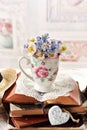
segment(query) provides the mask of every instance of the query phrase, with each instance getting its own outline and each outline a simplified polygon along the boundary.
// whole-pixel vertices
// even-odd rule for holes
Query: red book
[[[48,121],[48,117],[44,116],[30,116],[26,117],[12,117],[11,119],[14,125],[18,128],[26,127],[29,126],[41,123],[47,122]]]

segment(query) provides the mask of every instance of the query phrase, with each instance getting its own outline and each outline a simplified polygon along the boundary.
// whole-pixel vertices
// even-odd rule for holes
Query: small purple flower
[[[47,40],[49,35],[48,32],[46,35],[45,33],[42,37],[42,39],[44,43],[48,41]]]
[[[52,44],[51,47],[52,50],[55,50],[56,48],[56,44]]]
[[[28,44],[24,44],[24,49],[28,48],[29,45]]]
[[[58,49],[62,44],[62,42],[61,41],[57,41],[57,43]]]
[[[37,41],[40,41],[42,39],[40,38],[42,37],[38,36],[36,37]]]
[[[55,40],[53,39],[51,39],[51,44],[55,44]]]

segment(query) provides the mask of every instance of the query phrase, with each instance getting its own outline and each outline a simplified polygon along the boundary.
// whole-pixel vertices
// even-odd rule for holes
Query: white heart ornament
[[[63,113],[60,107],[55,105],[56,106],[51,107],[49,110],[48,115],[49,121],[51,125],[60,125],[65,123],[69,120],[70,116],[68,113],[64,112]]]

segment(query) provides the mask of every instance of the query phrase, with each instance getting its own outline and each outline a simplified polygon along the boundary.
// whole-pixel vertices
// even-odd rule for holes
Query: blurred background
[[[18,59],[22,54],[23,56],[23,46],[26,42],[27,44],[27,39],[28,39],[35,36],[44,34],[45,33],[49,33],[50,37],[58,39],[62,41],[66,44],[67,48],[67,50],[60,58],[61,61],[60,64],[61,67],[70,68],[79,68],[77,67],[83,68],[87,68],[87,0],[42,0],[0,0],[0,69],[3,68],[10,67],[19,68],[18,63]]]

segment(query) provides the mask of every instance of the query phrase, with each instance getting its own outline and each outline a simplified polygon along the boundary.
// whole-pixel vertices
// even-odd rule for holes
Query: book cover
[[[53,126],[51,126],[46,116],[44,117],[40,116],[39,117],[37,116],[36,116],[32,117],[34,116],[30,117],[10,117],[11,122],[10,120],[10,122],[13,127],[16,128],[23,130],[29,130],[27,129],[32,130],[37,130],[35,129],[44,130],[52,130],[50,129],[55,130],[70,130],[68,129],[73,130],[83,130],[84,127],[83,124],[82,116],[80,115],[74,115],[74,118],[77,119],[79,118],[80,121],[78,123],[71,121],[71,119],[66,123],[61,125]]]
[[[77,83],[74,89],[65,95],[59,97],[55,99],[47,100],[46,103],[49,104],[56,104],[54,103],[58,104],[69,105],[81,105],[82,103],[81,97],[80,93],[79,84]]]
[[[15,93],[16,87],[16,83],[12,85],[5,93],[2,100],[4,101],[2,102],[7,102],[20,103],[37,103],[38,102],[35,98],[21,94],[17,94]]]
[[[58,105],[56,104],[50,105],[44,106],[46,107],[42,106],[45,104],[41,105],[31,104],[32,105],[28,104],[18,104],[10,103],[10,107],[9,114],[10,117],[20,117],[26,115],[44,115],[48,114],[49,109],[54,105]],[[70,106],[63,105],[59,106],[63,109],[64,109],[70,112],[71,113],[85,114],[86,112],[86,108],[85,107],[81,105],[82,106]]]
[[[9,116],[12,117],[20,117],[26,115],[44,115],[48,114],[48,112],[49,108],[45,108],[41,105],[37,105],[33,104],[29,105],[31,104],[16,104],[10,103],[10,107]]]
[[[34,125],[41,123],[47,122],[48,121],[48,117],[46,116],[26,116],[22,117],[12,117],[11,119],[13,123],[17,128],[21,128]]]

